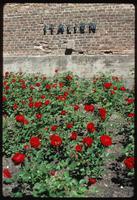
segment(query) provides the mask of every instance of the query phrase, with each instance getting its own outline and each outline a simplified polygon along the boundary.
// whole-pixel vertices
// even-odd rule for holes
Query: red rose
[[[38,108],[42,106],[42,102],[38,102],[40,101],[34,103],[35,108]]]
[[[94,124],[92,122],[87,124],[87,128],[88,132],[94,132],[96,130]]]
[[[4,96],[2,98],[3,103],[4,102],[8,99]]]
[[[46,100],[44,104],[47,105],[49,105],[51,103],[50,100]]]
[[[18,164],[23,163],[25,159],[25,155],[21,153],[18,152],[14,154],[12,158],[12,161],[15,163],[13,164]]]
[[[40,139],[37,137],[31,137],[30,142],[29,140],[31,147],[35,148],[39,148],[39,147],[41,144]]]
[[[30,88],[31,90],[35,89],[34,86],[31,85]]]
[[[31,109],[34,105],[34,104],[35,103],[31,102],[28,104]]]
[[[62,110],[60,114],[62,115],[66,115],[67,111],[63,110]]]
[[[79,108],[79,106],[78,105],[74,105],[74,109],[76,112]]]
[[[29,145],[24,145],[23,149],[24,148],[26,150],[30,149],[29,148]]]
[[[27,124],[25,125],[29,124],[29,121],[26,119],[24,119],[23,123],[24,125]]]
[[[38,81],[36,84],[37,88],[38,87],[41,85]]]
[[[103,121],[104,120],[106,119],[106,114],[107,112],[105,108],[99,108],[98,111],[99,109],[99,113]]]
[[[12,79],[13,84],[15,81],[16,83],[16,79]]]
[[[47,97],[44,95],[41,96],[42,100],[43,99]]]
[[[70,123],[65,126],[69,129],[70,129],[74,126],[72,125],[74,124]]]
[[[26,104],[26,100],[25,102],[23,99],[22,104]]]
[[[50,142],[52,146],[60,146],[62,143],[62,138],[56,134],[54,134],[50,136]]]
[[[84,139],[83,137],[83,143],[87,145],[89,147],[92,145],[93,141],[93,139],[89,137],[85,137]]]
[[[121,92],[122,91],[126,91],[126,89],[123,85],[122,87],[120,87]]]
[[[69,95],[68,92],[64,92],[64,96],[67,97]]]
[[[5,90],[9,90],[11,88],[7,85],[6,84]]]
[[[51,86],[54,88],[58,87],[57,86],[57,84],[55,83]]]
[[[130,113],[129,112],[128,117],[134,117],[136,115],[134,113]]]
[[[66,96],[60,95],[56,97],[58,101],[59,100],[64,101],[66,100]]]
[[[49,84],[48,84],[44,87],[48,90],[51,89],[51,85]]]
[[[68,75],[67,74],[66,78],[68,81],[72,80],[72,76]]]
[[[8,168],[4,168],[3,171],[3,176],[6,178],[11,178],[12,176],[10,170]]]
[[[82,146],[78,144],[75,146],[75,150],[78,152],[82,152]]]
[[[55,130],[59,127],[57,125],[53,125],[51,128],[51,131],[57,131]]]
[[[129,169],[133,169],[135,165],[135,161],[134,157],[129,157],[125,159],[124,162],[125,166]]]
[[[112,90],[110,91],[112,95],[116,93]]]
[[[84,107],[85,111],[89,112],[93,112],[94,110],[94,105],[90,105],[86,104]]]
[[[59,82],[59,86],[61,89],[64,85],[64,83],[63,82]]]
[[[21,79],[18,81],[23,84],[25,84],[25,80]]]
[[[42,114],[36,114],[36,118],[39,119],[43,118],[42,117]]]
[[[50,175],[53,176],[57,173],[55,172],[57,171],[53,170],[51,172],[50,170]]]
[[[24,115],[17,115],[16,117],[16,121],[20,122],[24,122],[25,118]]]
[[[70,138],[70,139],[75,140],[76,140],[78,135],[77,132],[75,132],[75,131],[71,133]]]
[[[103,86],[107,89],[109,89],[112,85],[112,83],[110,82],[106,82],[106,84],[105,82]]]
[[[21,87],[22,89],[26,89],[26,85],[24,84],[22,84]]]
[[[101,143],[102,145],[108,147],[106,146],[111,146],[112,144],[112,140],[110,136],[106,135],[102,135],[100,138]]]
[[[112,87],[114,88],[112,89],[117,90],[117,87],[115,86]]]
[[[95,184],[96,183],[96,179],[94,178],[89,178],[88,180],[90,184]]]
[[[13,106],[14,109],[17,109],[19,107],[17,106],[19,105],[15,104]]]
[[[4,80],[3,85],[6,86],[8,82],[6,80],[5,82]]]
[[[128,104],[132,104],[134,102],[134,98],[127,98],[126,100]]]
[[[30,96],[29,101],[32,101],[34,99],[31,97]]]

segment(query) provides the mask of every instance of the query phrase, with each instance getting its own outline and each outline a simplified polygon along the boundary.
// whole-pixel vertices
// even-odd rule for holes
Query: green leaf
[[[11,184],[13,181],[13,179],[9,178],[7,178],[2,181],[6,184]]]

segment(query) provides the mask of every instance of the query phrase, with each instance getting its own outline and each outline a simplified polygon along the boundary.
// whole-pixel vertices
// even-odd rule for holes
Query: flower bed
[[[113,138],[115,133],[112,131],[108,131],[110,117],[115,111],[121,114],[125,119],[124,123],[117,127],[119,132],[127,130],[127,135],[125,145],[122,150],[124,157],[122,161],[125,167],[126,174],[133,177],[134,173],[134,92],[124,87],[123,82],[120,78],[112,76],[101,75],[93,78],[93,80],[86,79],[82,79],[70,72],[60,74],[56,69],[55,76],[51,79],[41,75],[33,75],[5,73],[3,84],[3,155],[11,159],[15,166],[20,166],[19,172],[13,175],[9,169],[3,168],[4,183],[17,183],[17,187],[12,189],[12,197],[20,197],[30,195],[36,197],[59,197],[86,196],[86,192],[90,186],[94,184],[101,179],[104,172],[104,164],[108,159],[112,159],[108,150],[114,147]]]

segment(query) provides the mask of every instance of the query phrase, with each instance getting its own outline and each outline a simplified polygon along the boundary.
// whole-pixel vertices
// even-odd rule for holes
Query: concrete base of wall
[[[52,56],[46,55],[48,56],[42,56],[14,57],[8,57],[4,56],[4,72],[7,71],[17,72],[30,73],[38,73],[45,74],[48,76],[52,77],[55,73],[55,69],[58,69],[60,73],[61,72],[71,71],[81,77],[86,78],[91,78],[95,75],[101,72],[110,74],[115,75],[121,76],[126,79],[134,81],[134,70],[135,66],[134,55],[91,55],[93,56],[77,55],[79,56],[73,55]]]

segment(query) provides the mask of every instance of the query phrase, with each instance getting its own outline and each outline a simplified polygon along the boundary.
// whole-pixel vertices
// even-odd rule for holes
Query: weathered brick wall
[[[4,39],[4,43],[3,52],[5,56],[28,55],[36,55],[59,54],[64,55],[67,46],[72,44],[72,48],[77,51],[72,54],[78,54],[81,50],[85,54],[89,55],[96,54],[102,54],[106,51],[110,51],[114,54],[127,54],[134,53],[135,9],[134,4],[72,4],[68,3],[60,4],[32,4],[26,3],[24,4],[5,4],[4,9]],[[70,25],[73,27],[76,23],[78,26],[81,22],[86,23],[95,22],[97,27],[96,33],[91,33],[89,34],[87,28],[84,34],[77,33],[68,35],[65,30],[64,34],[57,35],[57,28],[60,23],[62,23],[65,25]],[[44,24],[54,24],[55,29],[53,35],[48,34],[46,35],[43,34],[43,28]]]

